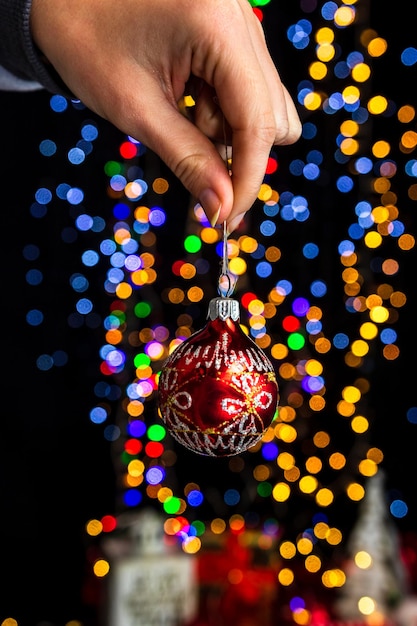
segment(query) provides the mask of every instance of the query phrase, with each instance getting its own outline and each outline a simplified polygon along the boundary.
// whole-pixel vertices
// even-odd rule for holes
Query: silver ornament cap
[[[239,302],[233,298],[223,297],[218,297],[212,299],[209,303],[207,318],[211,320],[219,319],[223,321],[229,318],[236,322],[240,319],[240,311]]]

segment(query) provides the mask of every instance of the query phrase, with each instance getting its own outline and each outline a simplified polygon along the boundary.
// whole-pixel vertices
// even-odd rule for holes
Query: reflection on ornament
[[[226,296],[210,300],[207,324],[176,348],[163,367],[159,381],[159,401],[162,417],[174,438],[187,448],[199,454],[211,456],[229,456],[241,453],[258,443],[276,414],[279,397],[278,386],[273,366],[263,351],[244,333],[239,324],[239,302]]]

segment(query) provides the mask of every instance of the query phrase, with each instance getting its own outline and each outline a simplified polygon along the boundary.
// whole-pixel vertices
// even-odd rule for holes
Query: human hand
[[[211,224],[227,222],[228,232],[233,232],[257,198],[272,145],[293,144],[300,136],[301,124],[292,99],[281,81],[267,49],[262,27],[247,0],[151,0],[124,0],[120,3],[109,0],[32,0],[31,27],[34,41],[71,91],[86,106],[158,154],[202,206]],[[232,173],[228,171],[215,143],[224,143],[225,134],[232,147]],[[195,102],[192,121],[180,111],[179,101],[192,90]]]

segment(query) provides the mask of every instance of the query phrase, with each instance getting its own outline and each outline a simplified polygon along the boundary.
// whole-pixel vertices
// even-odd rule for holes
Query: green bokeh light
[[[110,177],[121,173],[122,171],[122,165],[119,163],[115,161],[109,161],[105,164],[104,168],[105,174]]]
[[[154,424],[149,427],[147,431],[147,435],[150,440],[155,441],[162,441],[165,437],[166,433],[166,429],[161,425],[157,424]]]
[[[144,318],[148,316],[149,315],[151,311],[151,307],[149,303],[145,302],[140,302],[135,305],[134,310],[135,315],[140,318]]]
[[[299,333],[295,332],[290,334],[287,340],[288,345],[290,349],[295,350],[299,350],[303,348],[305,344],[305,339],[301,333]]]
[[[201,248],[202,244],[201,240],[198,236],[194,235],[191,235],[187,236],[184,242],[184,247],[187,252],[192,253],[198,252]]]
[[[169,514],[175,514],[179,511],[181,507],[181,503],[180,499],[174,496],[168,498],[165,501],[163,505],[165,512]]]
[[[136,368],[137,368],[141,366],[147,366],[149,365],[151,361],[147,354],[143,353],[138,353],[134,358],[134,364]]]

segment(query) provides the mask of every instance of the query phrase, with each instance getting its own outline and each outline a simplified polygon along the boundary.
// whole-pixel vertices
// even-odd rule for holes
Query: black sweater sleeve
[[[0,0],[0,64],[13,75],[21,79],[40,83],[43,87],[52,93],[56,93],[71,98],[71,94],[54,70],[52,66],[46,62],[32,40],[30,29],[30,22],[31,0]]]

